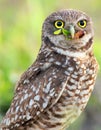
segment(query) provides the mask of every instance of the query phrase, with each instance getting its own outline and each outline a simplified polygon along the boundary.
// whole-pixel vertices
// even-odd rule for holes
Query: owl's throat
[[[53,40],[48,37],[44,37],[44,43],[48,45],[47,46],[51,49],[54,50],[54,47],[56,51],[56,48],[58,48],[68,51],[66,50],[70,51],[75,52],[84,52],[84,53],[91,48],[93,41],[93,37],[90,38],[89,36],[89,38],[87,41],[83,41],[85,42],[85,44],[81,42],[83,42],[81,39],[81,41],[74,44],[74,41],[73,40],[69,41],[68,40],[68,45],[67,43],[63,43],[63,40],[61,44],[61,46],[59,43],[58,47],[56,47],[56,44],[55,46],[54,41],[51,41]],[[83,37],[84,34],[83,34],[78,37]]]

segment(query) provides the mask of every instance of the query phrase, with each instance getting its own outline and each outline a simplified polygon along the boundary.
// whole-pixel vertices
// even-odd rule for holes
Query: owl
[[[42,31],[42,44],[39,53],[35,62],[22,74],[20,79],[17,83],[15,93],[11,105],[1,123],[0,130],[66,130],[72,122],[76,120],[84,109],[88,101],[94,87],[98,69],[98,64],[94,56],[93,51],[93,38],[94,34],[92,22],[91,18],[83,12],[76,10],[68,9],[70,10],[61,10],[53,13],[46,18],[43,24]]]

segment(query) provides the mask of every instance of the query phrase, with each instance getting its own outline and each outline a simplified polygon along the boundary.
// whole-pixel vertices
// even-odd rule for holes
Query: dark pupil
[[[84,21],[80,21],[80,25],[83,26],[84,26]]]
[[[62,23],[61,22],[57,22],[57,26],[60,26],[58,27],[62,26]]]

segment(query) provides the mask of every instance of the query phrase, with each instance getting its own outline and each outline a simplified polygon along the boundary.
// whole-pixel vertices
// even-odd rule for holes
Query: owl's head
[[[91,41],[92,39],[94,34],[92,25],[92,21],[91,18],[84,13],[80,11],[69,9],[71,10],[61,10],[57,12],[52,13],[51,15],[47,17],[43,25],[42,34],[42,38],[44,42],[45,38],[48,38],[50,41],[54,46],[59,47],[64,49],[68,49],[70,48],[76,50],[86,47],[90,40]],[[91,46],[90,44],[88,48]]]

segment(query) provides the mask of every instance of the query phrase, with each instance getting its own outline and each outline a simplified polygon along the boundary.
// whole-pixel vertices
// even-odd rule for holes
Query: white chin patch
[[[72,57],[83,58],[86,56],[86,52],[75,52],[67,50],[64,50],[60,48],[54,47],[53,49],[58,53],[64,55]]]
[[[83,58],[85,57],[87,52],[86,51],[84,52],[80,52],[76,51],[76,52],[68,50],[69,49],[65,50],[56,46],[54,47],[52,47],[54,50],[60,54],[61,54],[72,57]],[[79,43],[81,41],[83,46],[85,46],[88,41],[89,43],[89,41],[92,37],[92,35],[91,34],[87,34],[85,35],[80,39],[78,40],[80,40]],[[51,37],[50,40],[52,43],[56,43],[54,44],[56,45],[60,44],[57,42],[62,41],[63,41],[64,37],[63,38],[61,34],[61,38],[60,36],[57,36],[57,38],[56,37],[55,35],[55,37]],[[93,47],[89,48],[89,50],[92,50],[90,49]],[[56,39],[59,38],[58,39],[58,40]],[[73,41],[72,40],[72,42],[73,42]],[[88,51],[88,50],[87,49],[87,51]]]

